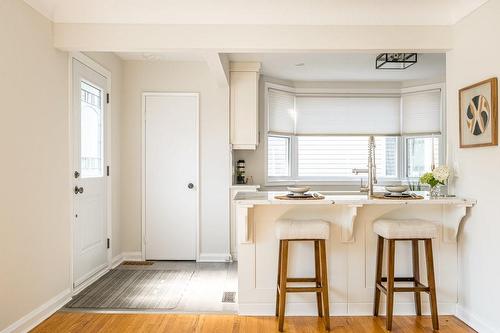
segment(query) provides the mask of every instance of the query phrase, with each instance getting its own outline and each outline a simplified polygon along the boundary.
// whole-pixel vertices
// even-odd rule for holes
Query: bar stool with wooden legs
[[[329,222],[318,220],[292,220],[281,219],[276,222],[276,235],[280,242],[279,252],[277,282],[276,307],[276,316],[278,316],[278,321],[279,331],[283,332],[286,300],[286,292],[315,292],[319,317],[323,317],[324,324],[326,330],[330,330],[329,302],[327,268],[326,244],[325,240],[329,239]],[[305,278],[289,278],[287,274],[289,241],[310,241],[314,242],[315,261],[315,277]],[[304,282],[315,283],[315,287],[288,287],[286,282]]]
[[[373,223],[373,230],[378,236],[374,306],[374,316],[378,316],[380,299],[380,291],[387,295],[386,314],[386,329],[391,331],[392,327],[394,296],[394,292],[414,292],[415,308],[417,316],[421,316],[421,304],[420,293],[425,292],[429,294],[433,329],[439,330],[438,314],[437,305],[432,246],[432,239],[437,237],[438,231],[436,225],[429,221],[415,219],[401,220],[379,219]],[[412,245],[412,253],[413,273],[413,277],[395,277],[394,269],[395,265],[395,249],[396,241],[411,241]],[[420,282],[418,241],[423,241],[425,245],[428,287],[424,285]],[[382,268],[384,244],[384,240],[388,240],[388,246],[387,277],[382,277]],[[395,287],[395,282],[413,282],[414,287]],[[387,282],[387,286],[382,285],[383,282]]]

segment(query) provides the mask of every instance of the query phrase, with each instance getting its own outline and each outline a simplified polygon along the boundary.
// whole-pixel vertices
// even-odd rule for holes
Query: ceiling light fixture
[[[377,56],[376,61],[376,69],[393,69],[400,70],[405,69],[417,63],[417,53],[382,53]]]

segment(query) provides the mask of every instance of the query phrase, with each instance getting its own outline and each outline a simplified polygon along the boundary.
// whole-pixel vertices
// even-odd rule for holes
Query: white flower
[[[435,168],[432,172],[433,175],[436,180],[442,183],[444,183],[446,182],[450,175],[450,171],[449,169],[446,165],[442,165]]]

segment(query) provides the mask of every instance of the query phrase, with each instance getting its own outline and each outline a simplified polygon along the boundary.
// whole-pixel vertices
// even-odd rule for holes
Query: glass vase
[[[435,185],[437,186],[430,187],[429,196],[431,198],[437,198],[441,196],[441,186],[439,185]]]

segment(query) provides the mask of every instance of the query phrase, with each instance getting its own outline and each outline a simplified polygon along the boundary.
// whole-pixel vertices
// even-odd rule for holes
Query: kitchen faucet
[[[374,195],[374,184],[377,184],[376,172],[375,155],[375,141],[374,136],[370,136],[368,142],[368,165],[367,169],[359,169],[355,168],[351,171],[356,175],[364,173],[368,174],[368,184],[365,186],[363,186],[362,178],[361,181],[360,192],[367,192],[370,197]]]

